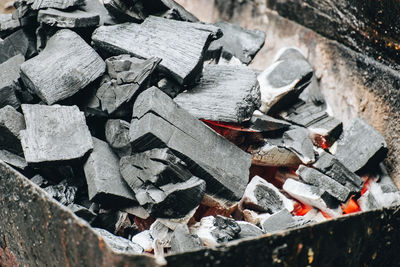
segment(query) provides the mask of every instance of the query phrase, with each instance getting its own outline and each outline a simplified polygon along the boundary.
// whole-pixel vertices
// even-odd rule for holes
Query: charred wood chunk
[[[120,161],[120,171],[123,177],[128,184],[134,191],[144,183],[148,183],[149,182],[157,186],[165,185],[171,183],[177,183],[187,181],[193,176],[187,169],[187,165],[179,158],[173,154],[171,150],[165,148],[163,149],[154,149],[132,155],[132,156],[123,157]]]
[[[336,158],[340,160],[351,172],[356,172],[369,163],[378,163],[386,157],[388,149],[387,150],[387,145],[382,135],[379,133],[371,126],[361,118],[356,118],[350,122],[349,126],[344,130],[344,134],[337,142],[336,149],[332,147],[332,151]]]
[[[175,79],[181,84],[191,84],[201,74],[203,65],[203,58],[205,51],[210,41],[219,37],[221,33],[219,28],[212,26],[194,23],[183,22],[159,18],[151,16],[141,24],[130,23],[113,26],[100,26],[94,33],[92,37],[93,42],[96,47],[101,50],[113,54],[119,54],[123,53],[146,59],[153,57],[162,58],[160,65],[162,70],[168,75]]]
[[[245,221],[237,221],[238,224],[241,229],[239,236],[240,240],[242,238],[257,237],[264,234],[263,230],[260,229],[260,228],[253,224]]]
[[[122,106],[130,101],[139,88],[139,86],[134,83],[130,84],[126,84],[120,85],[116,84],[115,80],[111,80],[103,84],[97,91],[96,96],[99,100],[100,104],[102,110],[110,114],[114,113],[121,109]]]
[[[258,176],[254,176],[248,185],[242,199],[241,204],[244,208],[252,209],[258,211],[263,212],[274,213],[279,211],[283,209],[293,210],[293,202],[284,196],[275,186]]]
[[[117,24],[117,21],[113,18],[112,18],[107,10],[104,5],[104,1],[92,0],[85,0],[85,5],[80,7],[80,9],[86,12],[94,14],[98,14],[100,16],[100,20],[99,24],[102,25],[112,25]]]
[[[214,49],[222,46],[222,56],[228,60],[234,57],[238,58],[241,62],[248,65],[252,60],[257,53],[263,46],[266,38],[265,32],[258,30],[251,30],[243,28],[238,25],[223,21],[221,21],[213,24],[220,28],[223,32],[223,37],[216,41],[212,42],[209,50],[216,50]]]
[[[131,151],[132,149],[130,144],[129,135],[129,130],[130,124],[126,121],[115,119],[111,119],[106,122],[105,128],[105,133],[106,139],[109,144],[116,153],[121,157],[131,155]]]
[[[295,222],[295,220],[291,214],[287,209],[282,209],[282,210],[275,213],[263,219],[260,223],[264,232],[269,233],[290,228]]]
[[[233,219],[229,218],[219,215],[217,215],[214,220],[214,224],[213,222],[214,227],[211,231],[211,235],[213,235],[218,243],[222,243],[230,241],[238,238],[241,231],[241,229],[238,223]]]
[[[272,110],[270,109],[276,110],[289,106],[295,102],[302,91],[310,84],[313,73],[313,69],[301,53],[295,49],[287,48],[282,51],[280,56],[270,67],[265,70],[257,77],[260,84],[261,98],[262,105],[260,109],[264,114]]]
[[[333,179],[316,170],[312,168],[306,167],[303,165],[298,168],[297,173],[303,181],[307,183],[318,187],[325,191],[340,201],[345,202],[348,198],[350,194],[350,190]]]
[[[0,148],[8,150],[11,152],[21,155],[22,153],[21,140],[20,131],[26,128],[25,123],[24,116],[20,113],[10,106],[6,106],[0,109]]]
[[[85,4],[85,0],[56,0],[58,1],[50,0],[33,0],[28,2],[29,5],[30,3],[30,8],[34,10],[36,10],[48,8],[54,8],[63,10],[71,7],[75,7],[82,6]]]
[[[313,144],[310,138],[307,130],[303,128],[297,128],[287,131],[283,134],[283,138],[284,146],[296,154],[301,160],[305,164],[309,164],[315,162],[315,156],[314,151]]]
[[[392,206],[396,206],[400,205],[400,191],[385,193],[379,184],[374,181],[367,185],[368,191],[358,199],[358,203],[360,204],[362,212],[363,211],[369,210],[377,208],[387,208]]]
[[[153,186],[145,186],[138,190],[136,194],[137,199],[142,206],[143,204],[146,209],[153,217],[162,218],[179,218],[183,217],[200,204],[201,201],[205,193],[206,183],[202,180],[196,177],[193,177],[184,182],[164,185],[157,188]],[[144,194],[147,199],[143,198]]]
[[[88,127],[85,122],[84,114],[80,112],[77,106],[62,106],[56,105],[52,106],[36,105],[31,105],[23,104],[22,109],[25,117],[26,129],[20,132],[21,136],[21,141],[25,157],[28,163],[61,162],[74,160],[82,158],[85,154],[93,149],[93,144]]]
[[[84,165],[84,170],[86,179],[88,186],[89,200],[100,203],[106,206],[121,205],[121,203],[126,204],[135,201],[134,192],[129,187],[122,177],[119,170],[119,159],[108,144],[96,138],[93,138],[93,142],[94,148],[92,152]]]
[[[96,218],[92,224],[95,227],[99,227],[104,229],[114,234],[120,235],[124,235],[126,231],[132,224],[129,218],[129,215],[125,212],[118,211],[114,210],[108,210],[102,212],[98,214]]]
[[[24,170],[28,167],[27,163],[24,158],[17,155],[6,150],[0,150],[0,159],[9,165],[20,170]]]
[[[246,153],[216,133],[200,121],[181,108],[170,98],[160,90],[153,87],[141,93],[135,102],[133,110],[133,118],[130,129],[130,138],[133,149],[137,152],[145,151],[154,148],[163,147],[167,147],[187,164],[189,172],[207,181],[207,190],[211,195],[216,194],[226,199],[239,200],[242,196],[248,180],[249,170],[251,159],[250,155]]]
[[[202,247],[202,243],[200,239],[197,235],[192,235],[190,234],[188,226],[183,224],[179,224],[175,229],[172,235],[171,240],[171,251],[177,253],[181,252],[185,252],[197,249]]]
[[[158,240],[163,247],[171,247],[171,240],[173,233],[167,226],[162,223],[160,219],[157,219],[150,227],[150,233],[152,237],[154,240]]]
[[[180,94],[174,99],[180,106],[194,116],[198,118],[216,121],[231,122],[240,123],[250,119],[254,111],[261,106],[259,86],[255,72],[249,68],[244,66],[232,66],[208,65],[204,67],[203,74],[199,82],[195,87]]]
[[[330,216],[334,218],[341,216],[341,210],[337,202],[333,201],[331,196],[321,189],[315,186],[306,184],[296,180],[290,178],[285,181],[283,187],[284,191],[297,200],[304,204],[312,206],[321,210]]]
[[[129,240],[122,237],[116,236],[109,232],[103,229],[99,228],[93,228],[104,240],[107,245],[109,245],[111,249],[117,253],[136,254],[140,254],[144,252],[143,248],[139,245]]]
[[[83,206],[76,204],[72,204],[68,205],[68,208],[79,217],[83,219],[89,223],[92,223],[96,217],[97,215],[97,214]]]
[[[0,40],[0,63],[2,63],[15,56],[19,54],[23,55],[25,56],[28,50],[29,45],[29,41],[27,36],[24,32],[23,30],[19,30],[14,33],[10,35],[6,38],[4,40]],[[17,72],[12,72],[14,73],[14,75],[19,73]]]
[[[283,120],[276,119],[270,116],[264,114],[257,110],[253,113],[253,114],[250,121],[251,124],[250,128],[261,132],[269,132],[276,131],[289,128],[291,125],[290,123]]]
[[[144,8],[143,3],[140,2],[142,1],[138,1],[114,0],[104,0],[104,5],[105,7],[112,16],[116,19],[124,21],[137,22],[139,22],[145,19],[147,15]]]
[[[75,199],[77,191],[77,187],[68,185],[68,184],[65,180],[60,183],[56,185],[49,186],[45,188],[44,189],[45,192],[65,206],[67,206],[73,203]]]
[[[47,9],[38,11],[38,22],[46,24],[52,26],[62,28],[76,28],[95,27],[99,25],[100,21],[100,17],[98,14],[90,13],[78,9],[71,11],[63,11],[56,9],[51,8]]]
[[[0,108],[9,105],[15,108],[19,108],[20,102],[17,96],[17,92],[21,91],[20,85],[18,81],[19,77],[20,68],[25,59],[21,54],[19,54],[10,58],[1,64],[0,65]]]
[[[37,56],[23,63],[21,67],[21,77],[23,82],[30,90],[38,95],[46,104],[51,104],[67,98],[77,93],[103,74],[105,70],[105,63],[100,57],[79,35],[72,31],[65,29],[57,32],[48,42],[45,49]]]
[[[283,146],[283,142],[282,144],[271,143],[268,139],[263,146],[259,148],[254,148],[256,149],[251,148],[250,150],[252,157],[252,163],[256,165],[263,166],[279,166],[292,167],[297,166],[302,163],[302,162],[298,155]]]
[[[326,175],[330,177],[338,182],[343,185],[344,185],[354,192],[360,192],[363,187],[364,182],[359,176],[352,172],[348,169],[337,159],[332,155],[325,151],[320,154],[319,159],[313,164],[313,168],[314,167]]]
[[[5,33],[9,33],[16,30],[17,29],[21,26],[21,24],[19,20],[13,18],[12,14],[0,14],[0,36]]]
[[[389,175],[386,168],[383,163],[380,163],[379,166],[378,175],[379,179],[378,183],[384,193],[396,192],[400,191],[399,190],[395,184],[392,179]]]

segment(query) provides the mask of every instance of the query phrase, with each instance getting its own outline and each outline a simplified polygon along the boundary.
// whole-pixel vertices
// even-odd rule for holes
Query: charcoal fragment
[[[52,26],[60,28],[75,28],[94,27],[99,25],[100,20],[100,16],[97,14],[90,13],[80,10],[75,10],[66,12],[56,9],[51,8],[47,9],[38,11],[38,22],[46,24]]]
[[[16,109],[20,107],[20,102],[17,96],[17,92],[21,90],[20,85],[18,81],[19,77],[20,77],[19,72],[21,64],[24,62],[24,57],[20,54],[10,58],[4,62],[0,64],[0,108],[5,107],[3,106],[9,105]]]
[[[191,251],[202,247],[202,243],[199,237],[195,235],[190,234],[188,226],[183,224],[179,224],[175,229],[172,235],[171,240],[171,251],[177,253]]]
[[[121,157],[130,155],[132,150],[130,143],[129,136],[129,128],[130,124],[125,121],[116,119],[108,120],[105,126],[105,134],[107,141],[114,151]]]
[[[0,14],[0,35],[1,35],[6,32],[11,32],[17,29],[21,26],[20,21],[16,19],[13,19],[12,14]]]
[[[143,248],[143,250],[147,252],[151,252],[153,249],[153,241],[154,241],[151,235],[149,230],[146,230],[139,233],[132,237],[132,242],[133,242],[139,245]]]
[[[45,188],[44,189],[45,192],[65,206],[67,206],[73,203],[75,199],[77,190],[77,187],[68,185],[67,181],[65,180],[60,183],[56,185],[49,186]]]
[[[71,204],[67,206],[69,207],[68,208],[79,217],[83,219],[89,223],[92,223],[96,217],[97,214],[83,206],[76,204]]]
[[[0,159],[9,165],[20,170],[25,170],[28,166],[28,165],[24,158],[17,155],[6,150],[0,150]]]
[[[291,214],[287,209],[282,209],[281,211],[277,212],[266,218],[261,221],[260,223],[264,232],[269,233],[273,232],[287,229],[291,227],[295,221],[295,220]]]
[[[98,214],[96,218],[92,224],[95,227],[99,227],[104,229],[114,234],[120,235],[124,235],[128,229],[132,224],[127,213],[125,212],[118,211],[114,210],[108,210],[102,212]]]
[[[310,138],[306,129],[302,128],[297,128],[286,131],[283,135],[284,146],[288,149],[295,153],[301,160],[303,164],[309,164],[315,162],[315,156],[314,151],[313,144]]]
[[[211,231],[211,233],[216,239],[218,243],[228,242],[229,241],[238,238],[238,236],[241,231],[241,229],[237,222],[233,219],[229,218],[219,215],[217,215],[214,220],[214,227]]]
[[[258,110],[256,110],[253,114],[250,121],[250,128],[261,132],[269,132],[276,131],[289,128],[291,124],[283,120],[276,119],[270,116],[266,115],[262,113]]]
[[[1,41],[0,42],[0,63],[2,63],[15,56],[19,54],[23,55],[24,56],[27,54],[29,45],[29,41],[28,37],[25,32],[21,29],[8,36],[8,37]],[[13,75],[18,75],[18,72],[13,72],[12,71]]]
[[[58,1],[50,0],[33,0],[28,2],[29,5],[30,3],[30,8],[34,10],[37,10],[47,8],[51,8],[62,9],[60,10],[66,9],[70,7],[74,7],[81,6],[85,4],[85,0],[56,0]]]
[[[22,153],[22,148],[20,139],[21,139],[20,131],[26,129],[25,123],[24,116],[20,113],[10,106],[6,106],[0,109],[0,148],[4,149],[16,154],[21,155]]]
[[[271,139],[268,139],[262,147],[256,148],[250,148],[249,150],[252,156],[252,163],[259,166],[281,166],[290,167],[297,166],[302,162],[297,154],[283,146],[283,141],[281,140],[271,142]]]
[[[264,234],[263,230],[260,229],[260,228],[253,224],[248,222],[242,221],[237,221],[238,224],[241,230],[239,234],[239,238],[257,237]]]
[[[116,236],[109,232],[103,229],[99,228],[93,228],[104,240],[108,246],[110,246],[111,249],[117,253],[136,254],[140,254],[144,252],[143,248],[139,245],[129,240],[122,237]]]

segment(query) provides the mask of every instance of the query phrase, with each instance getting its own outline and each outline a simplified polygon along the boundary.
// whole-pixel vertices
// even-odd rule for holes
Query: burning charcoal
[[[232,66],[206,65],[203,70],[203,74],[199,82],[195,87],[180,94],[174,99],[177,104],[194,116],[198,118],[216,121],[231,122],[240,123],[251,118],[254,111],[261,106],[259,86],[255,72],[249,68],[244,66]],[[229,97],[226,96],[229,91]]]
[[[136,196],[140,204],[143,205],[142,196],[141,196],[144,192],[148,197],[144,206],[153,217],[162,218],[178,218],[183,217],[200,204],[205,192],[206,185],[204,181],[196,177],[193,177],[186,181],[181,183],[162,185],[157,193],[157,197],[153,197],[155,188],[153,187],[149,187],[137,191]]]
[[[163,78],[158,82],[157,87],[162,91],[172,98],[174,98],[183,90],[181,85],[177,84],[175,81],[165,78]]]
[[[94,149],[87,160],[84,166],[84,170],[88,186],[89,200],[97,202],[107,206],[111,206],[116,203],[120,206],[122,202],[126,204],[135,201],[134,193],[130,189],[122,177],[119,170],[119,159],[114,153],[109,145],[105,142],[96,138],[93,138]]]
[[[16,19],[13,19],[12,14],[0,14],[0,34],[2,34],[5,32],[11,32],[17,29],[21,26],[20,21]]]
[[[313,221],[319,223],[327,220],[319,210],[315,208],[312,209],[304,215],[304,219]]]
[[[9,165],[20,170],[25,170],[28,166],[24,158],[10,152],[6,150],[0,150],[0,160],[3,161]],[[1,109],[0,111],[1,113]]]
[[[314,151],[313,144],[311,140],[308,135],[308,131],[303,128],[296,128],[285,132],[283,135],[284,146],[296,154],[301,160],[303,164],[309,164],[315,162],[315,156]]]
[[[141,58],[147,58],[155,57],[163,59],[160,65],[162,70],[175,79],[181,84],[191,84],[202,71],[204,51],[210,41],[219,37],[221,33],[219,29],[213,26],[206,25],[195,23],[182,22],[154,17],[149,17],[141,24],[124,24],[113,26],[100,26],[94,33],[92,37],[94,45],[98,48],[104,51],[131,54]]]
[[[166,226],[158,219],[150,226],[150,233],[153,239],[159,241],[163,247],[171,247],[171,245],[172,231]]]
[[[153,149],[148,151],[131,155],[133,156],[123,157],[120,161],[120,171],[124,179],[134,191],[144,183],[149,182],[158,186],[165,185],[169,183],[176,183],[186,181],[190,179],[192,175],[187,169],[187,165],[177,157],[168,149]]]
[[[21,77],[25,85],[38,95],[43,101],[50,105],[73,95],[85,87],[103,74],[105,70],[105,63],[93,49],[77,34],[70,30],[59,30],[48,42],[45,49],[37,56],[23,63],[21,67]]]
[[[16,95],[16,92],[21,90],[20,85],[18,81],[19,77],[19,70],[21,65],[24,61],[24,57],[20,54],[15,56],[0,64],[0,108],[9,105],[15,108],[19,108],[20,103]]]
[[[281,211],[277,212],[266,218],[261,221],[260,223],[264,232],[269,233],[290,228],[293,223],[295,223],[295,220],[291,214],[287,209],[282,209]]]
[[[95,221],[91,224],[95,227],[99,227],[105,229],[110,232],[114,234],[117,234],[122,235],[125,233],[126,229],[130,227],[131,226],[131,222],[130,221],[127,213],[119,211],[109,210],[110,211],[103,212],[97,215]]]
[[[253,224],[248,222],[242,221],[237,221],[238,224],[241,230],[239,234],[239,238],[257,237],[264,234],[264,233],[260,228]]]
[[[350,194],[350,190],[333,179],[314,169],[306,167],[301,165],[296,172],[300,177],[304,181],[307,183],[318,187],[325,191],[340,201],[345,202],[348,198]]]
[[[303,203],[317,208],[321,210],[330,216],[335,218],[340,216],[341,212],[339,205],[333,201],[331,196],[319,188],[318,187],[302,183],[290,178],[285,181],[283,188],[289,195]]]
[[[396,206],[400,205],[400,191],[394,192],[384,193],[382,189],[378,183],[373,181],[367,185],[368,190],[358,199],[358,203],[362,211],[365,211],[379,208]]]
[[[237,58],[242,62],[248,65],[254,57],[264,44],[266,36],[265,32],[258,30],[253,30],[245,29],[235,24],[230,23],[223,21],[221,21],[214,24],[217,27],[221,28],[223,32],[223,37],[217,41],[212,42],[209,50],[215,50],[222,46],[222,57],[223,57],[229,60],[233,56]]]
[[[384,193],[396,192],[400,191],[399,190],[389,175],[383,163],[380,163],[379,166],[379,179],[378,183]]]
[[[92,223],[96,217],[96,213],[88,209],[83,206],[76,204],[71,204],[67,206],[69,207],[68,208],[79,217],[85,220],[89,223]]]
[[[343,135],[332,148],[332,151],[336,158],[342,162],[350,171],[355,172],[359,170],[370,162],[374,163],[382,161],[386,157],[387,151],[387,145],[383,137],[371,126],[362,119],[356,118],[350,122],[349,126],[345,130]]]
[[[55,162],[61,162],[74,160],[82,158],[88,152],[93,149],[93,144],[88,127],[85,122],[85,118],[82,112],[80,112],[77,106],[62,106],[56,105],[52,106],[36,105],[31,105],[23,104],[22,109],[25,117],[26,129],[20,132],[22,145],[26,161],[30,163]]]
[[[27,35],[25,34],[23,30],[19,30],[14,33],[10,35],[2,41],[0,41],[0,64],[15,56],[20,54],[22,55],[26,55],[29,45],[29,41]],[[18,72],[13,72],[12,71],[13,75],[18,75]]]
[[[255,149],[251,149],[250,151],[252,155],[252,163],[256,165],[263,166],[279,166],[292,167],[297,166],[302,162],[297,154],[286,148],[281,145],[277,145],[269,141],[268,139],[262,147]]]
[[[122,237],[116,236],[107,231],[103,229],[97,228],[93,228],[104,240],[107,245],[114,251],[117,253],[132,254],[140,254],[144,252],[143,248],[139,245],[129,240]]]
[[[380,206],[378,202],[375,198],[372,192],[367,191],[357,200],[357,204],[360,206],[360,210],[363,211],[367,211],[376,209],[380,208]]]
[[[332,155],[327,152],[323,151],[320,155],[318,161],[313,164],[313,168],[314,167],[326,175],[330,177],[341,184],[344,185],[354,192],[360,192],[364,185],[364,181],[357,175],[349,170],[338,160]]]
[[[30,4],[30,9],[36,10],[48,8],[65,9],[69,8],[70,7],[74,7],[81,6],[85,4],[85,0],[56,0],[58,1],[50,0],[32,0],[27,3]]]
[[[311,81],[313,74],[313,69],[304,57],[300,52],[289,48],[281,50],[279,59],[257,77],[260,84],[261,98],[262,105],[260,110],[265,113],[269,112],[272,108],[276,109],[281,106],[290,106],[297,98],[304,89]]]
[[[169,147],[174,154],[178,155],[187,165],[189,170],[193,175],[203,178],[207,183],[207,192],[211,195],[217,195],[227,200],[239,200],[242,196],[248,180],[251,159],[249,155],[212,130],[201,122],[182,109],[170,98],[160,90],[154,87],[144,91],[136,100],[133,110],[133,118],[130,129],[130,138],[134,152],[140,152],[159,147]]]
[[[100,20],[100,16],[97,14],[89,13],[81,10],[77,10],[69,11],[68,12],[50,8],[48,9],[38,11],[38,22],[41,23],[47,24],[51,26],[62,28],[75,28],[94,27],[99,25]]]
[[[66,206],[70,205],[74,202],[77,190],[77,187],[73,186],[69,186],[66,181],[67,180],[65,180],[60,183],[61,184],[46,187],[44,189],[50,196],[58,201],[62,204]]]
[[[151,235],[149,230],[146,230],[139,233],[132,237],[132,242],[133,242],[139,245],[147,252],[151,252],[153,249],[153,241],[154,241]]]
[[[187,226],[188,225],[181,224],[176,227],[176,228],[173,233],[171,239],[171,251],[177,253],[191,251],[202,247],[202,243],[199,237],[195,235],[191,235]]]
[[[48,185],[48,181],[42,176],[40,175],[36,175],[29,180],[32,180],[30,181],[34,183],[40,187],[44,187]]]
[[[129,135],[129,128],[130,124],[125,121],[116,119],[114,120],[108,120],[105,126],[105,134],[107,141],[116,153],[121,157],[130,155],[132,149],[130,144]]]
[[[279,211],[285,208],[292,212],[293,208],[293,202],[287,198],[273,185],[269,183],[265,180],[258,176],[254,176],[248,185],[242,199],[241,203],[244,207],[258,211],[263,212],[274,213]]]
[[[0,109],[0,148],[5,149],[17,154],[22,154],[21,140],[20,131],[25,129],[25,125],[24,116],[20,113],[10,106],[6,106]]]
[[[262,132],[268,132],[280,130],[290,128],[291,124],[285,121],[277,119],[274,118],[264,114],[257,110],[253,113],[251,120],[250,121],[251,125],[250,128]]]

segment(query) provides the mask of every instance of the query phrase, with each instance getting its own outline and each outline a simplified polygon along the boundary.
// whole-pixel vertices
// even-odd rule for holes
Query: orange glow
[[[320,135],[315,135],[313,139],[314,142],[312,143],[318,147],[323,148],[321,149],[326,149],[330,147],[330,145],[326,138]]]
[[[365,182],[364,181],[364,185],[361,191],[361,195],[362,195],[368,190],[370,185],[374,180],[375,179],[370,178],[366,177],[368,178],[362,177],[363,178]]]
[[[320,211],[323,216],[328,220],[332,219],[332,217],[322,211]]]
[[[347,214],[354,213],[362,210],[360,208],[359,206],[353,198],[352,196],[349,201],[345,204],[341,205],[341,207],[344,213]]]
[[[201,119],[201,121],[202,121],[215,130],[215,128],[219,129],[222,128],[236,131],[247,132],[260,132],[246,127],[242,125],[235,123],[230,123],[213,121],[209,120]],[[217,129],[216,131],[218,132]]]
[[[300,202],[296,202],[294,206],[294,208],[293,212],[294,212],[296,216],[303,216],[307,214],[313,207],[307,205]]]
[[[282,188],[283,184],[282,181],[279,181],[275,179],[274,178],[277,172],[278,168],[279,167],[271,167],[265,166],[251,165],[250,170],[250,174],[249,181],[255,176],[257,175],[264,179],[273,184],[279,188]]]

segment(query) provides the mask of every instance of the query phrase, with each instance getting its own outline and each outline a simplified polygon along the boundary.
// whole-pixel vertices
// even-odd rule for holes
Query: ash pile
[[[166,253],[175,253],[309,225],[354,212],[370,210],[400,204],[400,194],[382,164],[387,152],[387,146],[382,136],[362,119],[356,117],[344,130],[342,123],[329,114],[313,69],[298,48],[282,48],[273,64],[260,73],[247,66],[264,44],[266,36],[262,31],[245,29],[225,21],[206,25],[172,0],[141,1],[107,0],[101,3],[97,0],[17,0],[14,14],[0,16],[0,159],[22,173],[51,196],[91,225],[115,251],[126,253],[152,253],[161,257]]]

